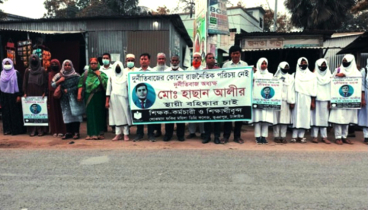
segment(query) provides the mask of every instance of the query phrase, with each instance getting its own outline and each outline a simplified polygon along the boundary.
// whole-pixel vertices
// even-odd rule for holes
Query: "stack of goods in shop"
[[[31,40],[27,40],[25,41],[18,41],[18,57],[19,55],[21,59],[19,59],[23,62],[24,66],[24,67],[28,67],[29,57],[31,55],[32,49],[32,42]]]
[[[14,42],[10,39],[7,43],[5,49],[6,47],[7,54],[7,58],[11,59],[13,62],[15,66],[16,63],[15,48]]]
[[[50,65],[51,59],[51,55],[50,51],[49,51],[45,49],[44,51],[43,49],[42,56],[42,60],[44,69],[46,70],[50,67],[51,63]]]

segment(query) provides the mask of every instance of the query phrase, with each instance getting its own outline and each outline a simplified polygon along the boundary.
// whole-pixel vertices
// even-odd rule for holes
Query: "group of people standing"
[[[76,71],[71,60],[66,60],[61,63],[56,59],[52,59],[49,73],[43,68],[37,55],[30,55],[30,66],[25,70],[24,77],[15,69],[12,60],[5,58],[2,63],[3,70],[0,79],[0,87],[1,91],[0,100],[2,109],[3,131],[5,135],[13,135],[25,133],[22,116],[21,97],[38,96],[44,97],[48,95],[49,120],[49,129],[52,135],[64,139],[80,139],[80,124],[83,120],[83,113],[87,118],[87,140],[100,140],[105,138],[104,134],[107,130],[107,120],[115,132],[115,136],[112,140],[122,140],[129,141],[130,127],[132,123],[128,99],[129,97],[127,76],[129,72],[166,71],[184,71],[180,67],[180,59],[177,55],[170,57],[170,66],[166,66],[166,55],[162,53],[157,53],[157,66],[153,68],[149,67],[151,56],[147,53],[141,54],[139,58],[140,68],[134,66],[135,55],[127,54],[125,58],[126,68],[121,61],[115,61],[112,65],[110,53],[105,53],[102,57],[102,67],[99,63],[97,58],[91,58],[81,75]],[[354,55],[344,55],[341,66],[331,74],[327,60],[323,59],[317,60],[311,72],[307,57],[302,57],[298,60],[295,73],[290,74],[290,65],[285,61],[280,63],[275,75],[268,71],[268,60],[260,57],[254,70],[254,79],[282,79],[282,103],[280,111],[261,109],[253,109],[253,121],[249,123],[254,125],[255,140],[257,144],[267,144],[268,130],[269,126],[273,126],[274,139],[275,143],[287,143],[286,134],[288,126],[293,128],[291,143],[299,142],[306,143],[305,130],[311,130],[312,142],[319,143],[318,132],[322,135],[320,141],[328,144],[332,143],[327,138],[327,127],[333,124],[335,135],[335,143],[340,145],[344,143],[349,144],[353,142],[346,138],[349,124],[358,124],[363,127],[364,135],[364,142],[368,144],[368,111],[365,101],[368,80],[366,71],[359,71],[356,66]],[[332,77],[362,77],[362,107],[359,111],[355,109],[331,109],[330,101],[331,97],[330,85]],[[189,134],[186,138],[195,138],[198,125],[202,143],[207,143],[211,141],[211,133],[215,133],[213,139],[215,144],[227,143],[233,130],[234,141],[241,144],[245,142],[241,137],[241,128],[244,122],[224,122],[221,130],[221,122],[213,123],[188,123]],[[215,56],[211,53],[207,53],[205,57],[206,67],[202,68],[202,55],[194,52],[192,66],[189,70],[203,70],[220,69],[215,63]],[[233,45],[228,52],[232,58],[221,67],[226,68],[249,66],[246,62],[241,60],[241,48]],[[148,139],[153,142],[162,135],[161,124],[147,124]],[[35,126],[27,126],[29,136],[41,136],[48,133],[47,127]],[[162,141],[169,141],[173,138],[174,124],[165,124],[165,133]],[[178,141],[184,141],[185,123],[176,123],[176,133]],[[138,141],[144,138],[144,125],[137,125],[137,131],[134,141]],[[145,99],[139,102],[143,108],[149,102]],[[57,91],[61,91],[61,98],[54,97]],[[219,137],[223,129],[223,138]]]

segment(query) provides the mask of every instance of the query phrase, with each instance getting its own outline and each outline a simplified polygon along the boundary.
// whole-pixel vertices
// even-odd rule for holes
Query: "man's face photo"
[[[343,86],[342,89],[343,94],[344,93],[348,93],[349,91],[349,86]]]
[[[146,99],[147,95],[147,90],[146,86],[139,86],[136,90],[136,94],[139,99]]]
[[[32,110],[35,112],[37,112],[37,105],[32,105]]]
[[[264,93],[265,95],[269,95],[270,93],[270,88],[264,88]]]

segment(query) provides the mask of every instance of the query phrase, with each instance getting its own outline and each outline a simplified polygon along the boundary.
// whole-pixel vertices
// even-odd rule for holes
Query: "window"
[[[263,28],[263,19],[261,17],[259,20],[259,24],[260,28]]]

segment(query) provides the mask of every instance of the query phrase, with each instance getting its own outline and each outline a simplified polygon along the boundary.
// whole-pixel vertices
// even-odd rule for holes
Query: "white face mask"
[[[171,68],[174,70],[175,70],[179,69],[179,65],[175,65],[171,64]]]
[[[12,65],[8,64],[9,65],[4,65],[4,69],[7,70],[8,70],[12,69]]]

